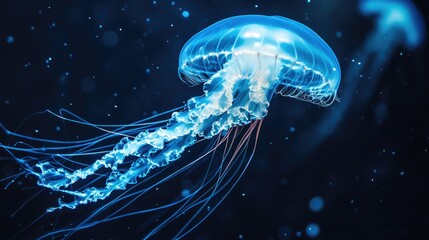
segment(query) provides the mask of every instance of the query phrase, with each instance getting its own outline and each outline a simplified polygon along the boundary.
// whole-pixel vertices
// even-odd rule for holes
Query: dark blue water
[[[201,94],[203,90],[199,86],[191,88],[182,83],[177,75],[178,59],[181,48],[190,37],[210,24],[227,17],[243,14],[281,15],[306,24],[321,36],[334,51],[344,72],[353,59],[353,55],[374,27],[371,19],[360,15],[355,1],[307,1],[301,0],[279,1],[135,1],[87,1],[69,2],[7,0],[0,3],[0,122],[10,129],[34,136],[62,139],[91,136],[91,132],[65,126],[48,116],[35,116],[25,121],[30,114],[48,109],[57,112],[61,108],[65,108],[92,122],[106,124],[129,123],[180,106],[189,98]],[[255,155],[246,173],[231,193],[209,218],[189,235],[189,239],[308,239],[311,235],[318,239],[429,239],[428,200],[429,119],[428,44],[413,51],[398,46],[387,65],[380,67],[379,85],[361,114],[355,114],[351,108],[333,135],[316,147],[306,151],[304,136],[309,139],[313,137],[305,128],[319,122],[326,109],[304,102],[278,96],[273,98],[268,115],[264,121]],[[73,224],[84,214],[95,208],[88,206],[75,210],[62,210],[45,217],[19,233],[57,200],[48,191],[42,192],[11,217],[18,208],[40,190],[34,177],[22,177],[3,191],[9,181],[1,182],[0,238],[6,239],[18,233],[17,239],[31,239],[63,226]],[[136,215],[96,226],[73,235],[72,239],[140,239],[148,217]],[[6,151],[0,150],[0,177],[4,178],[20,172],[19,165],[10,159]],[[320,211],[312,211],[310,200],[319,196],[323,201]],[[188,184],[180,182],[166,190],[180,193]],[[2,132],[0,140],[3,144],[12,141]],[[427,12],[422,1],[415,1],[422,12]],[[146,199],[137,199],[138,204],[145,204]],[[366,91],[362,85],[357,91]],[[343,92],[340,84],[339,99]]]

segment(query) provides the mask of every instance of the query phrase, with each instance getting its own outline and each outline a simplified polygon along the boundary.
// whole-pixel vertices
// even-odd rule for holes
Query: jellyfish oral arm
[[[143,178],[154,168],[165,166],[180,158],[185,149],[195,144],[198,139],[209,139],[236,126],[246,125],[255,120],[261,119],[267,114],[267,110],[275,85],[271,84],[269,78],[275,78],[279,71],[276,67],[272,68],[267,65],[261,64],[261,57],[241,55],[231,59],[231,61],[225,64],[224,69],[212,76],[203,86],[204,94],[190,99],[187,103],[184,110],[180,112],[174,112],[166,127],[158,129],[152,132],[142,132],[132,139],[128,137],[124,138],[108,153],[88,167],[70,172],[63,168],[54,166],[54,163],[44,162],[37,164],[39,171],[35,172],[39,179],[38,185],[75,196],[75,200],[71,202],[64,202],[59,198],[59,206],[47,209],[52,211],[65,207],[73,209],[79,205],[104,199],[116,190],[124,190],[128,184],[136,184],[138,178]],[[89,187],[80,191],[69,189],[73,184],[94,174],[101,168],[107,168],[111,170],[104,187],[100,188]],[[121,170],[124,158],[135,158],[128,170]]]

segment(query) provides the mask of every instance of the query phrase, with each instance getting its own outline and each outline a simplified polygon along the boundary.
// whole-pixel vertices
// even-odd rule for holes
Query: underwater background
[[[360,70],[353,65],[366,40],[376,29],[375,16],[363,16],[356,1],[325,0],[251,1],[163,1],[112,1],[78,1],[70,2],[5,0],[0,3],[0,123],[6,127],[30,135],[58,139],[90,136],[90,132],[71,127],[64,128],[58,120],[47,114],[33,114],[47,109],[56,112],[64,108],[91,122],[106,124],[125,124],[184,105],[189,98],[202,94],[201,86],[188,87],[177,77],[178,57],[182,46],[196,33],[219,20],[233,16],[247,14],[280,15],[305,24],[321,36],[336,54],[342,69],[342,80],[338,94],[339,101],[326,108],[289,98],[274,97],[264,120],[253,160],[242,178],[217,209],[185,239],[429,239],[429,113],[428,50],[427,37],[412,49],[401,43],[409,32],[393,32],[386,35],[397,40],[389,45],[392,52],[385,55],[389,58],[374,65],[373,90],[363,81],[352,91],[346,91],[348,76],[359,76],[353,79],[359,81]],[[57,200],[46,191],[32,198],[40,190],[33,176],[22,176],[9,185],[10,176],[20,172],[19,165],[0,149],[1,198],[0,217],[1,239],[8,239],[16,234],[16,239],[33,239],[55,229],[59,223],[67,225],[90,208],[103,205],[103,201],[71,211],[65,208],[30,224]],[[94,226],[76,233],[70,239],[142,239],[142,223],[146,216],[136,215]],[[356,99],[345,94],[364,96],[364,100],[349,105],[341,120],[325,138],[319,138],[319,124],[325,122],[329,108],[341,105],[343,99]],[[423,0],[414,2],[428,27],[428,10]],[[163,186],[169,191],[180,192],[182,182]],[[382,48],[382,43],[375,43],[373,54],[383,54]],[[0,142],[4,144],[11,140],[2,132]],[[155,239],[165,239],[162,232]],[[144,204],[144,197],[137,200]]]

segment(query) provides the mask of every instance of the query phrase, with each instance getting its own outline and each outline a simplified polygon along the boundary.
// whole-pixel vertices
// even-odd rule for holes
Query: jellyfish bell
[[[181,80],[192,86],[202,83],[210,85],[213,78],[221,74],[227,75],[238,82],[244,79],[249,79],[253,88],[266,90],[265,98],[269,101],[273,93],[278,93],[282,95],[314,103],[323,106],[329,106],[335,98],[340,81],[340,67],[337,59],[328,45],[313,31],[306,26],[290,19],[278,16],[244,15],[224,19],[212,25],[193,36],[184,46],[180,54],[178,71]]]

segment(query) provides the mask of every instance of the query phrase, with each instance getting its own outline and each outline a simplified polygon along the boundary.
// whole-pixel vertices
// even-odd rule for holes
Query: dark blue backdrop
[[[315,149],[306,150],[305,142],[298,141],[299,135],[305,133],[305,126],[315,124],[325,109],[294,100],[278,97],[274,98],[263,126],[256,154],[247,172],[230,195],[212,215],[190,235],[190,239],[271,239],[290,239],[283,234],[290,233],[292,239],[297,238],[296,233],[301,232],[306,240],[305,227],[315,221],[320,227],[319,239],[429,239],[429,183],[428,179],[429,163],[428,92],[428,45],[412,51],[397,49],[391,61],[384,67],[379,84],[363,114],[346,116],[345,121],[328,140]],[[345,71],[354,52],[373,28],[372,20],[360,15],[355,1],[306,1],[302,0],[276,1],[263,0],[209,1],[141,1],[79,1],[69,2],[4,0],[0,4],[0,122],[13,130],[31,113],[47,109],[56,110],[66,108],[93,122],[102,123],[128,123],[181,105],[190,97],[201,94],[200,87],[190,88],[181,83],[177,75],[177,62],[181,47],[192,35],[218,20],[241,14],[281,15],[302,22],[317,32],[332,47]],[[20,182],[0,191],[1,238],[5,240],[26,226],[51,203],[44,202],[50,195],[38,196],[13,217],[9,216],[24,202],[37,192],[35,178],[22,178]],[[121,239],[142,237],[138,226],[142,219],[136,216],[101,225],[83,233],[80,237],[96,239]],[[24,124],[24,130],[40,129],[45,137],[56,138],[55,126],[49,124],[46,116],[36,118]],[[32,228],[17,237],[30,239],[50,230],[57,216],[35,223]],[[0,177],[4,178],[20,171],[17,163],[7,160],[7,153],[1,150]],[[323,198],[326,205],[320,212],[312,212],[308,207],[309,200],[317,195]],[[381,101],[388,109],[380,117],[375,106]],[[415,2],[425,14],[428,10],[423,8],[423,1]],[[190,13],[189,17],[181,16],[184,9]]]

